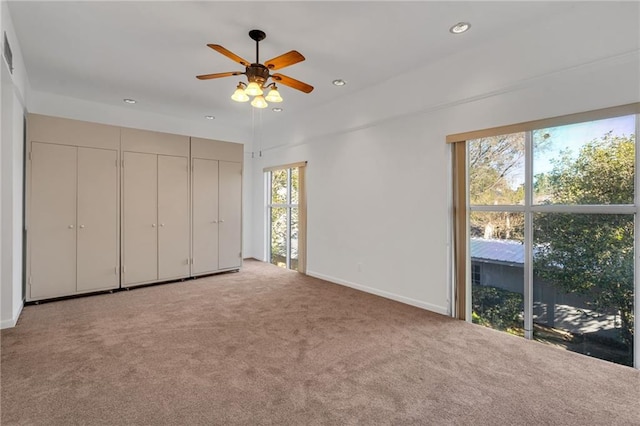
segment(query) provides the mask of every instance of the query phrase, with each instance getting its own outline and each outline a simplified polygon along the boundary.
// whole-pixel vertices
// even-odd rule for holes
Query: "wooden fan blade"
[[[240,57],[232,52],[221,46],[216,44],[207,44],[207,46],[220,53],[226,56],[232,60],[241,64],[247,68],[250,64],[248,61]]]
[[[243,74],[245,73],[237,71],[235,72],[228,72],[209,74],[196,76],[196,78],[200,79],[201,80],[205,80],[218,78],[231,76]]]
[[[284,85],[301,91],[305,93],[310,93],[314,88],[314,87],[305,83],[287,76],[280,74],[277,73],[271,76],[271,78],[279,83]]]
[[[297,63],[305,60],[304,56],[298,52],[294,50],[286,53],[269,60],[265,62],[265,66],[269,69],[272,70],[280,69]]]

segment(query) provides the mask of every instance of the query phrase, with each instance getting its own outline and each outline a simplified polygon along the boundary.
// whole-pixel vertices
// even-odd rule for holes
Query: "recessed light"
[[[284,109],[279,107],[276,107],[272,108],[272,111],[275,112],[282,112],[283,110]]]
[[[215,119],[215,117],[211,115],[208,115],[204,117],[206,118],[204,119],[213,120]]]
[[[464,22],[460,22],[451,27],[449,31],[454,34],[460,34],[465,32],[471,27],[470,23]]]
[[[341,79],[335,79],[337,80],[333,80],[332,84],[336,86],[342,86],[346,85],[346,81]]]
[[[137,101],[133,99],[130,99],[126,98],[128,99],[123,99],[124,102],[128,104],[135,104]]]

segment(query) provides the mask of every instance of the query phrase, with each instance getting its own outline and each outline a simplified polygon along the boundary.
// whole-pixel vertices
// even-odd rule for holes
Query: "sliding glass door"
[[[304,172],[303,165],[296,165],[296,167],[288,167],[266,171],[266,176],[268,192],[267,215],[267,226],[268,234],[267,255],[269,262],[281,267],[304,272],[304,268],[301,264],[301,255],[304,251],[303,246],[304,239],[301,233],[301,218],[304,219],[304,204],[301,199]]]

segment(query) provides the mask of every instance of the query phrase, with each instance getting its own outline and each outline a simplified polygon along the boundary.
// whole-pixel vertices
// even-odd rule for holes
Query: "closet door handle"
[[[221,220],[218,221],[221,223],[223,223],[225,221],[221,219]]]
[[[215,220],[214,219],[211,223],[215,224],[216,223],[218,222]]]
[[[74,227],[74,225],[69,225],[68,227],[69,229],[73,229]]]
[[[80,225],[80,228],[85,228],[85,225]]]
[[[166,225],[163,223],[161,223],[160,226],[163,227]]]
[[[152,227],[156,227],[156,224],[154,223],[153,222]]]

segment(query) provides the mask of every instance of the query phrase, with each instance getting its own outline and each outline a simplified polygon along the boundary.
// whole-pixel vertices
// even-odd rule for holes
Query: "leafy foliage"
[[[593,309],[601,313],[613,310],[620,315],[621,340],[631,348],[633,339],[634,261],[634,222],[633,215],[544,213],[536,215],[534,222],[534,242],[535,246],[534,267],[539,276],[568,293],[575,293],[587,296]],[[602,138],[591,141],[583,146],[577,158],[572,158],[566,153],[554,161],[554,168],[542,179],[548,199],[560,204],[633,204],[635,147],[634,137],[614,137],[608,132]]]
[[[554,167],[551,173],[539,179],[546,182],[546,189],[549,193],[548,202],[559,204],[632,204],[634,199],[634,175],[635,145],[634,136],[626,137],[614,136],[609,132],[600,139],[594,140],[584,145],[576,159],[572,159],[568,151],[563,151],[559,159],[551,160]]]
[[[472,322],[502,330],[511,331],[523,328],[523,320],[521,316],[523,311],[523,296],[518,293],[508,291],[497,287],[477,285],[472,287]]]
[[[524,189],[523,180],[525,144],[524,132],[477,139],[469,142],[468,158],[469,162],[469,190],[471,204],[482,205],[515,205],[524,203]],[[515,214],[506,212],[472,215],[471,222],[472,226],[471,232],[473,237],[480,237],[506,239],[523,239],[524,219],[523,214]]]
[[[298,201],[299,187],[299,172],[296,167],[291,170],[291,183],[289,186],[289,179],[287,169],[278,170],[271,172],[271,204],[282,205],[282,207],[270,207],[270,212],[271,262],[280,266],[286,265],[287,249],[287,238],[297,241],[298,235],[298,229],[297,225],[298,215],[297,207],[291,208],[291,236],[288,236],[288,208],[283,205],[297,205]],[[291,258],[297,258],[297,244],[291,243]]]
[[[524,190],[522,184],[522,176],[519,176],[524,164],[524,143],[525,139],[523,133],[503,135],[477,139],[469,142],[468,160],[469,166],[469,180],[471,199],[472,204],[490,205],[497,204],[521,204],[524,198]]]

